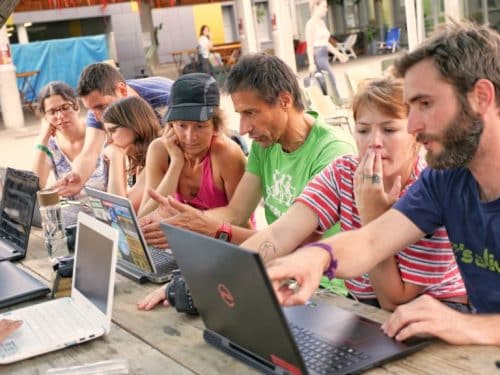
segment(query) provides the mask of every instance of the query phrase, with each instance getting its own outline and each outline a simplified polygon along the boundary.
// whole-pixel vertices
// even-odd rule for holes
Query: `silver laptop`
[[[0,261],[9,260],[18,260],[25,257],[27,251],[32,219],[36,200],[36,193],[39,187],[38,177],[31,172],[7,167],[3,181],[2,198],[0,205]]]
[[[117,251],[118,232],[109,226],[85,214],[79,213],[71,296],[7,312],[0,315],[0,319],[18,319],[23,321],[23,325],[0,345],[0,364],[10,363],[85,342],[106,334],[110,331]]]
[[[129,200],[119,196],[91,188],[86,187],[85,191],[88,197],[88,202],[96,218],[110,225],[118,230],[120,236],[118,245],[119,253],[119,257],[117,265],[117,271],[121,274],[139,283],[149,282],[158,283],[164,283],[170,280],[173,276],[172,271],[179,268],[170,250],[168,249],[158,249],[147,245],[145,241],[133,208]]]

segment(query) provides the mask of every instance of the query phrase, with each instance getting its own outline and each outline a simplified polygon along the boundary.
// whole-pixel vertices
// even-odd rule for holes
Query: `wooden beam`
[[[14,9],[16,7],[20,0],[2,0],[0,3],[0,27],[2,27],[5,23]]]

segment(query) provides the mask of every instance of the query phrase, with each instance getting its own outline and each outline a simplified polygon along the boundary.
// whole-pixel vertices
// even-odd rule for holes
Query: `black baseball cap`
[[[191,73],[182,76],[176,80],[172,86],[170,100],[169,108],[165,118],[165,122],[182,120],[187,121],[206,121],[213,117],[214,108],[219,106],[220,102],[220,95],[218,86],[215,78],[208,74],[204,73]]]

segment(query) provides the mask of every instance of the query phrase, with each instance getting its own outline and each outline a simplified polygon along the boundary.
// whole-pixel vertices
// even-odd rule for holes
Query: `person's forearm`
[[[95,155],[91,152],[81,152],[74,160],[72,166],[72,172],[76,173],[80,176],[82,183],[86,183],[86,182],[95,170],[97,161],[99,154]]]
[[[318,218],[316,212],[304,204],[296,201],[288,210],[284,215],[263,230],[256,232],[256,234],[243,243],[242,247],[259,252],[265,261],[269,261],[275,258],[288,254],[294,250],[307,239],[311,239],[311,234],[315,234],[314,240],[318,238],[315,230],[318,224]]]
[[[125,166],[125,157],[120,155],[114,155],[109,161],[108,184],[107,192],[124,197],[128,196],[127,195],[126,173]]]
[[[101,152],[106,139],[105,133],[102,129],[98,129],[87,127],[86,130],[85,141],[81,152],[74,160],[72,166],[72,172],[80,177],[81,184],[84,185],[95,170],[97,161]]]
[[[249,238],[257,232],[252,229],[242,227],[234,225],[231,225],[231,229],[232,233],[231,238],[231,243],[240,244]],[[211,237],[214,237],[224,222],[214,218],[209,225],[204,228],[200,228],[201,232]]]
[[[315,66],[314,53],[314,49],[311,44],[311,46],[309,46],[309,42],[307,48],[307,53],[308,61],[309,65],[314,67]]]
[[[35,145],[32,167],[32,171],[39,177],[39,184],[41,188],[44,188],[47,182],[47,178],[50,170],[48,163],[48,156],[46,152],[37,147],[39,145],[45,147],[47,147],[50,135],[46,134],[48,135],[39,137]]]
[[[392,256],[376,265],[368,274],[370,281],[381,307],[386,310],[392,311],[399,305],[408,302],[416,297],[425,288],[413,284],[405,283],[401,278],[400,271],[394,256]]]
[[[157,192],[161,195],[166,197],[166,196],[174,194],[177,190],[178,185],[181,172],[182,172],[182,165],[172,163],[168,168],[165,174],[160,183],[155,190]],[[145,202],[141,208],[139,212],[139,216],[144,216],[148,214],[158,207],[158,203],[154,199],[150,198],[146,190]]]
[[[249,214],[248,217],[244,217],[245,215],[241,211],[234,207],[230,205],[226,206],[211,209],[206,211],[206,213],[213,217],[223,221],[226,221],[234,225],[239,225],[241,226],[246,224],[249,219]]]
[[[464,322],[457,327],[467,338],[468,344],[489,345],[500,346],[500,314],[485,315],[479,314],[463,314]]]
[[[269,227],[261,231],[256,231],[254,235],[241,244],[241,247],[259,253],[265,262],[267,262],[284,255],[288,254],[298,247],[298,243],[292,239],[290,242],[291,236],[285,235],[278,233],[270,227]]]

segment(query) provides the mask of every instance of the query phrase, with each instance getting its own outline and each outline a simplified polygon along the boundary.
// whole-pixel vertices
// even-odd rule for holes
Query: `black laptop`
[[[0,262],[0,308],[13,305],[21,302],[45,296],[50,292],[50,288],[45,283],[34,276],[18,267],[9,261]]]
[[[19,260],[26,256],[32,220],[36,199],[36,193],[38,189],[38,177],[31,172],[11,168],[7,168],[3,181],[2,198],[0,205],[0,261],[9,260]]]
[[[88,203],[97,219],[106,223],[118,230],[119,233],[117,271],[121,274],[139,283],[149,282],[158,283],[164,283],[173,278],[173,270],[179,269],[170,249],[160,249],[148,246],[144,239],[135,214],[134,210],[130,201],[126,198],[91,188],[86,187],[85,191],[88,197]]]
[[[194,301],[205,324],[204,338],[210,344],[267,374],[344,374],[359,372],[414,352],[427,345],[426,341],[413,340],[409,343],[398,342],[383,334],[378,323],[326,303],[316,301],[302,306],[283,308],[279,305],[259,255],[228,243],[161,223],[162,229],[167,236],[175,257],[192,293]]]

